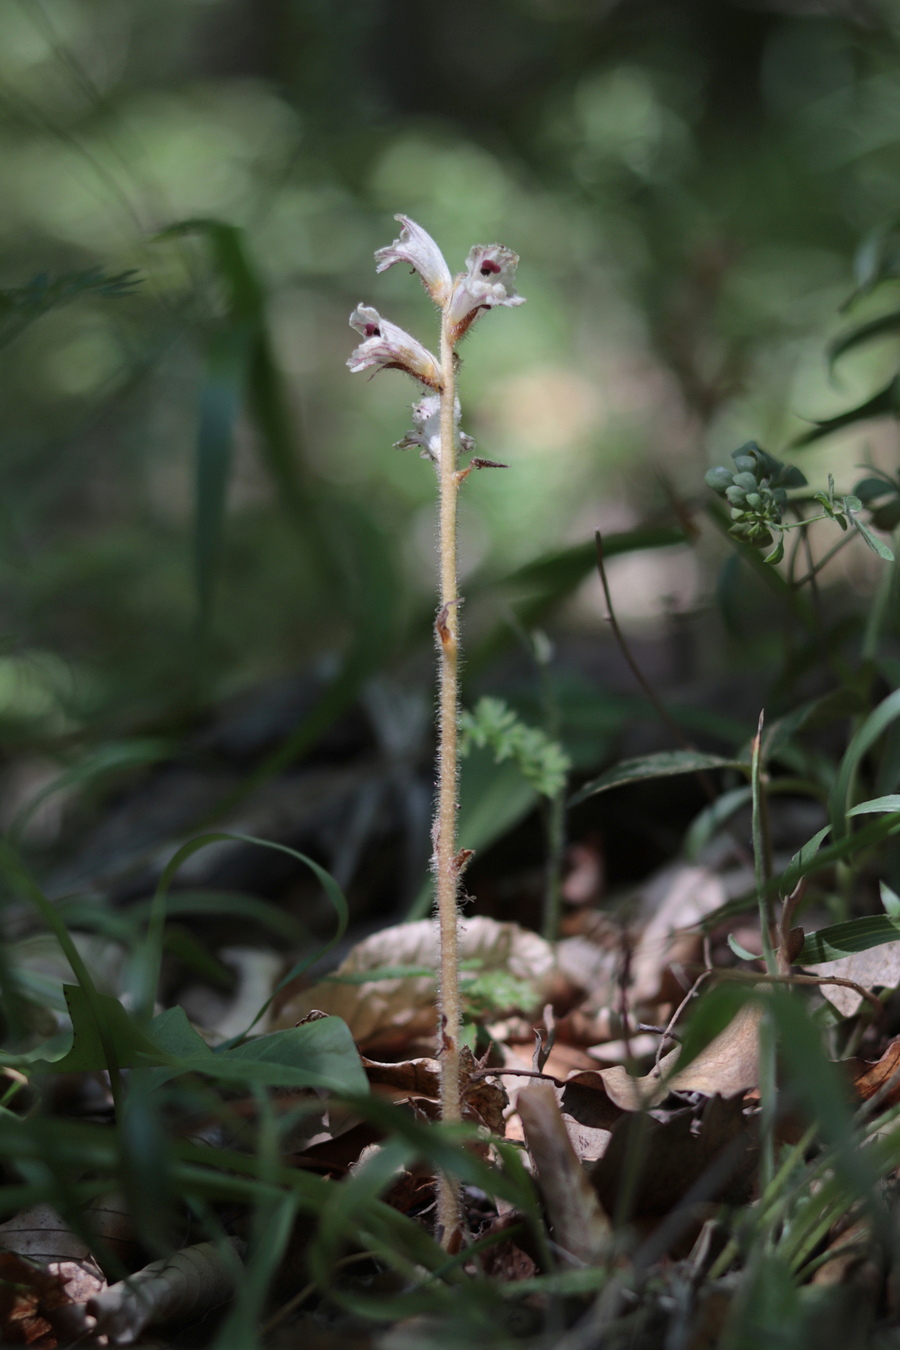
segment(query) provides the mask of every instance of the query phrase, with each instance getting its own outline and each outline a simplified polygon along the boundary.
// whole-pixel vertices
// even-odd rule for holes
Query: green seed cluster
[[[784,465],[759,447],[755,442],[749,442],[732,453],[735,470],[720,466],[710,469],[705,476],[706,485],[729,502],[732,520],[731,533],[755,546],[764,547],[773,542],[772,527],[780,525],[788,499],[786,488],[806,485],[806,480],[797,468]]]

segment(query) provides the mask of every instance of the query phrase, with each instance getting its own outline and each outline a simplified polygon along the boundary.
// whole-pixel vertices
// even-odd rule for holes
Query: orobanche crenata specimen
[[[349,319],[363,339],[347,362],[352,372],[395,368],[408,373],[428,391],[412,409],[414,428],[397,444],[401,447],[421,446],[421,455],[434,463],[439,483],[439,541],[440,593],[435,628],[440,674],[438,782],[433,837],[433,863],[439,931],[440,971],[441,1109],[444,1122],[460,1120],[460,1010],[458,968],[458,893],[461,873],[470,853],[456,850],[458,734],[459,604],[457,573],[457,493],[472,468],[505,467],[477,457],[458,468],[459,451],[470,453],[475,443],[460,430],[460,405],[456,390],[457,344],[484,312],[498,306],[516,306],[524,302],[514,286],[518,255],[501,245],[474,245],[466,260],[465,270],[453,277],[439,247],[424,229],[403,215],[396,216],[402,227],[398,240],[374,253],[379,273],[400,262],[412,266],[441,313],[439,358],[399,327],[382,318],[375,309],[360,304]],[[439,1188],[438,1230],[446,1247],[459,1242],[460,1218],[457,1188],[445,1177]]]

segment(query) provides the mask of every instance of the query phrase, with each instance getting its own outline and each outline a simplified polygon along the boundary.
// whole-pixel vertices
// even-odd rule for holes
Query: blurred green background
[[[0,261],[3,419],[0,423],[0,711],[10,765],[35,755],[6,780],[5,824],[44,781],[41,756],[66,763],[93,742],[128,744],[135,763],[165,753],[137,736],[175,736],[214,701],[262,680],[308,668],[395,672],[412,659],[427,689],[434,533],[432,467],[392,447],[409,427],[414,386],[390,371],[370,383],[347,372],[350,309],[364,300],[433,346],[436,319],[422,290],[400,267],[376,277],[372,252],[395,238],[394,212],[408,213],[435,236],[455,271],[472,243],[501,241],[520,252],[519,287],[529,303],[481,322],[463,347],[463,422],[483,454],[511,466],[468,481],[462,508],[463,591],[490,593],[489,582],[551,550],[643,524],[673,523],[703,499],[702,472],[751,437],[779,456],[808,423],[865,399],[892,371],[890,344],[852,356],[831,376],[824,349],[841,327],[859,242],[900,213],[900,6],[866,0],[619,0],[169,0],[5,0],[0,9]],[[698,548],[618,560],[609,567],[624,623],[638,630],[709,603],[718,548],[707,525]],[[896,469],[894,422],[863,425],[797,457],[812,482],[832,469],[847,492],[863,455]],[[567,606],[564,623],[584,634],[603,630],[601,594],[593,577]],[[855,547],[842,554],[837,579],[866,593],[877,562]]]

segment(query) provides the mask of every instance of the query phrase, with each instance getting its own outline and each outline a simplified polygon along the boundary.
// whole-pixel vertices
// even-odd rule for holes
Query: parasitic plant
[[[503,467],[492,461],[472,457],[466,467],[458,467],[459,450],[469,453],[475,445],[460,429],[460,404],[456,390],[458,359],[456,345],[485,310],[524,303],[514,287],[518,255],[501,245],[476,245],[469,251],[464,272],[453,277],[439,248],[425,230],[403,215],[396,216],[402,227],[398,240],[375,253],[379,273],[400,262],[412,266],[440,311],[440,345],[438,358],[406,332],[380,317],[376,310],[360,304],[349,319],[363,339],[347,362],[352,372],[395,368],[408,373],[428,391],[413,408],[414,428],[397,444],[402,448],[421,446],[421,455],[432,462],[437,473],[439,498],[439,600],[435,628],[439,667],[438,776],[433,833],[433,866],[439,934],[439,969],[441,1073],[441,1116],[446,1123],[460,1120],[460,1010],[458,964],[458,899],[460,875],[470,853],[457,850],[457,803],[459,691],[459,605],[457,569],[457,502],[460,486],[473,468]],[[438,1199],[438,1230],[445,1247],[454,1248],[460,1240],[459,1193],[449,1177],[441,1178]]]

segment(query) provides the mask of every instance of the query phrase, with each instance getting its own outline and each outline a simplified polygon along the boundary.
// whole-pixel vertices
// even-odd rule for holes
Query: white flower
[[[471,249],[466,261],[466,272],[455,277],[448,315],[456,339],[460,337],[483,309],[489,309],[499,305],[516,306],[524,303],[524,298],[515,291],[515,273],[519,258],[511,249],[496,245],[476,245]]]
[[[440,395],[428,395],[412,408],[414,429],[406,434],[401,441],[396,443],[396,448],[407,449],[417,445],[421,447],[421,458],[430,460],[437,466],[440,461],[441,435],[440,420]],[[468,453],[475,449],[475,442],[471,437],[458,430],[461,413],[460,403],[457,397],[455,408],[455,424],[461,449]]]
[[[346,364],[354,373],[374,367],[376,372],[380,369],[398,369],[404,371],[439,393],[441,386],[440,368],[436,358],[413,337],[397,326],[382,318],[375,309],[360,304],[350,317],[349,324],[362,335],[364,340],[354,351]]]
[[[400,236],[392,245],[376,251],[377,273],[382,272],[399,262],[406,262],[418,272],[426,288],[434,301],[443,309],[449,298],[453,284],[448,266],[437,244],[425,230],[407,217],[398,215],[394,218],[403,224]]]

